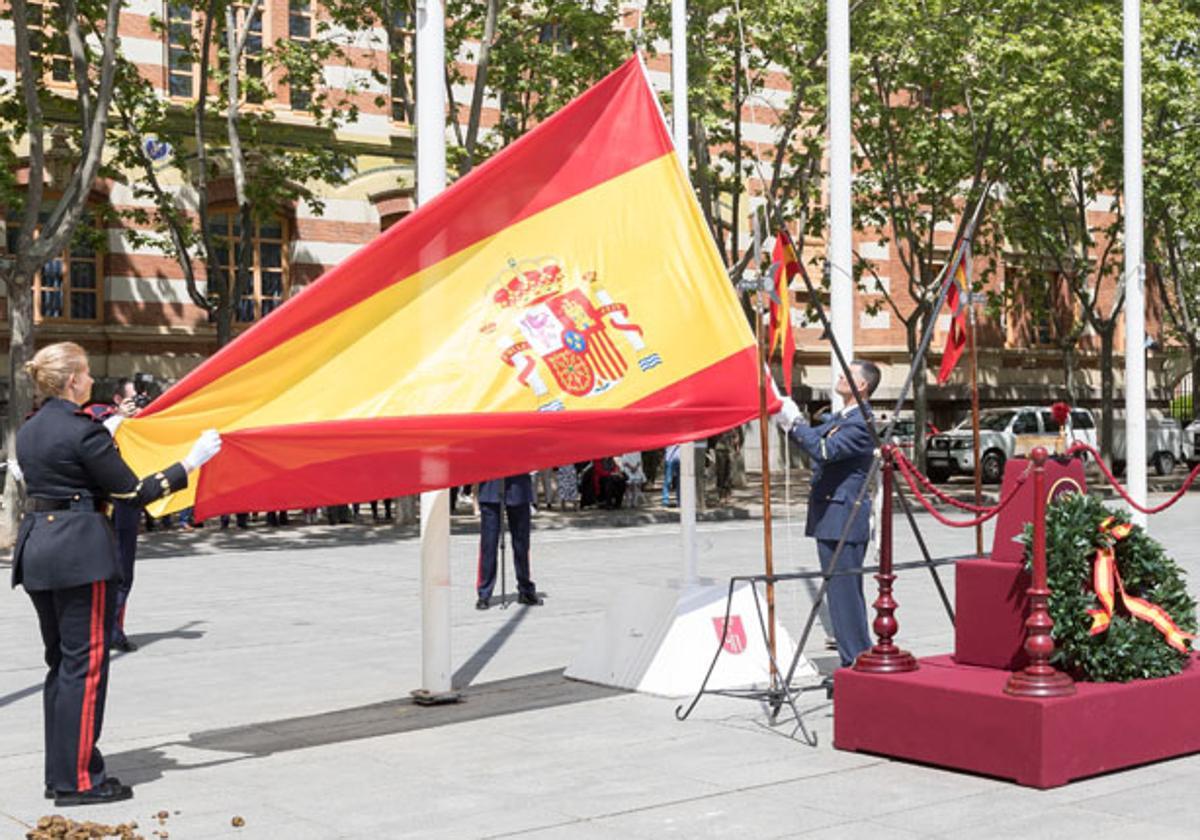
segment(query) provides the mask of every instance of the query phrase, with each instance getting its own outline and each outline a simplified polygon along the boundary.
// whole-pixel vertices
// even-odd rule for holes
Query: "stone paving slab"
[[[451,544],[454,592],[452,648],[463,704],[422,710],[407,699],[419,682],[418,541],[389,526],[293,526],[288,529],[154,534],[144,540],[129,617],[129,633],[143,648],[114,658],[103,747],[114,772],[137,787],[134,801],[64,813],[109,823],[136,818],[145,830],[159,828],[152,815],[165,808],[170,838],[570,838],[753,837],[774,838],[1042,837],[1195,836],[1200,758],[1189,757],[1091,779],[1050,791],[1032,791],[1001,781],[831,749],[832,709],[820,693],[805,694],[799,704],[820,743],[813,749],[787,737],[789,722],[772,725],[757,703],[705,697],[687,722],[675,721],[676,701],[564,680],[562,673],[623,583],[659,583],[680,573],[678,526],[620,519],[582,526],[541,516],[535,522],[533,569],[546,606],[475,611],[472,590],[477,540],[470,521],[458,522]],[[0,838],[15,837],[53,807],[41,798],[40,652],[33,612],[23,592],[4,590],[0,599]],[[948,651],[953,635],[928,572],[905,572],[897,588],[902,643],[920,655]],[[699,525],[701,572],[716,579],[759,570],[763,546],[760,522],[733,518]],[[1191,591],[1200,591],[1200,517],[1191,497],[1154,521],[1155,530],[1191,574]],[[777,569],[814,568],[816,556],[802,535],[803,509],[779,510],[774,531]],[[930,517],[917,514],[933,553],[940,556],[970,552],[973,535],[934,527]],[[807,587],[795,583],[778,589],[779,614],[797,637],[811,598]],[[920,555],[907,526],[897,519],[898,554],[906,560]],[[819,627],[806,649],[815,662],[830,665]],[[952,593],[953,569],[941,575]]]

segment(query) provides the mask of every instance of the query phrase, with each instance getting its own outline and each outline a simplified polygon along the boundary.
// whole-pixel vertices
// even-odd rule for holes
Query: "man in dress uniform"
[[[849,522],[849,529],[835,571],[852,573],[832,576],[827,589],[827,601],[842,667],[851,666],[859,654],[872,646],[862,587],[861,570],[870,533],[871,498],[864,498],[856,512],[853,507],[873,462],[876,443],[869,427],[869,406],[865,405],[867,417],[855,401],[850,384],[843,374],[834,389],[842,397],[844,408],[822,424],[812,427],[797,423],[801,412],[790,397],[784,398],[782,409],[773,417],[810,457],[812,465],[812,485],[807,512],[806,535],[815,537],[822,570],[829,573],[835,550]],[[856,360],[849,366],[860,394],[867,399],[880,383],[880,369],[872,362]]]
[[[513,562],[518,584],[518,603],[531,606],[542,604],[530,575],[529,557],[531,512],[530,507],[533,501],[533,489],[530,473],[525,473],[503,479],[495,479],[481,483],[477,492],[481,518],[481,534],[478,567],[476,609],[488,610],[496,579],[498,546],[501,534],[501,503],[508,522],[513,551]]]
[[[104,512],[106,499],[120,499],[138,507],[188,485],[187,475],[220,451],[220,437],[214,430],[204,432],[184,460],[140,480],[121,459],[109,430],[78,407],[89,399],[92,383],[85,353],[76,345],[64,342],[43,348],[26,367],[40,394],[48,397],[42,406],[18,431],[16,443],[17,465],[28,490],[28,506],[19,528],[13,556],[13,586],[24,585],[38,616],[48,670],[43,690],[46,794],[58,807],[118,801],[132,797],[131,788],[108,776],[97,743],[101,732],[107,689],[110,637],[115,616],[116,584],[121,575],[112,528]]]

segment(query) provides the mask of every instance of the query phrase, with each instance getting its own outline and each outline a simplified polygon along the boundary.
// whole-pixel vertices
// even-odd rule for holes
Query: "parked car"
[[[1200,420],[1196,420],[1185,426],[1182,443],[1182,455],[1189,469],[1194,468],[1200,461]]]
[[[1146,414],[1146,447],[1147,463],[1160,476],[1169,475],[1180,462],[1193,463],[1194,454],[1188,455],[1187,442],[1195,443],[1194,435],[1186,435],[1179,421],[1175,418],[1162,416],[1160,412],[1153,410]],[[1113,453],[1112,459],[1114,470],[1119,473],[1124,471],[1126,457],[1125,424],[1120,413],[1114,416]]]
[[[1022,407],[1007,409],[988,409],[980,412],[980,432],[981,472],[985,483],[999,483],[1003,476],[1005,462],[1012,457],[1025,455],[1037,445],[1045,446],[1052,451],[1057,448],[1061,437],[1059,424],[1055,423],[1048,408]],[[953,474],[974,475],[973,434],[969,416],[948,432],[934,436],[929,440],[926,452],[927,473],[933,481],[943,481]],[[1071,409],[1066,436],[1067,445],[1077,440],[1096,445],[1096,422],[1088,409]]]
[[[915,418],[912,412],[904,411],[897,416],[892,431],[892,441],[910,461],[915,457]],[[885,430],[891,418],[887,412],[880,412],[875,414],[875,423],[877,431],[881,433]],[[927,421],[923,443],[926,447],[930,439],[941,431],[932,423]]]

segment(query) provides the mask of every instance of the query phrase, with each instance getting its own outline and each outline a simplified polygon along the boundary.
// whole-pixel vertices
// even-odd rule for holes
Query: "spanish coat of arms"
[[[642,328],[630,320],[627,305],[615,302],[599,282],[595,272],[586,272],[572,283],[558,258],[544,258],[511,263],[489,287],[490,314],[480,332],[495,334],[501,360],[516,371],[518,381],[532,390],[540,410],[564,410],[562,395],[584,398],[609,391],[623,380],[630,366],[622,349],[635,355],[639,370],[644,373],[663,363],[660,355],[648,349]],[[544,373],[548,373],[553,386],[548,386]]]

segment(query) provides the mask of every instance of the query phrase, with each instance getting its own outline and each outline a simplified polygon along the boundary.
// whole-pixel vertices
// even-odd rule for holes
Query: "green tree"
[[[950,252],[936,237],[939,227],[950,226],[956,241],[965,235],[975,207],[988,196],[997,178],[995,152],[1005,140],[1007,128],[997,112],[997,102],[1008,79],[1008,67],[996,61],[998,50],[1017,34],[1019,19],[987,2],[936,0],[902,0],[864,5],[852,19],[852,125],[855,142],[854,224],[879,246],[889,247],[903,272],[899,283],[884,284],[872,260],[856,254],[856,272],[865,291],[879,293],[884,304],[904,326],[908,351],[914,359],[923,333],[938,314],[934,309]],[[916,429],[926,426],[926,362],[919,358],[912,393]],[[985,253],[992,241],[984,215],[973,242],[975,254]],[[918,446],[916,455],[923,464],[924,450]]]
[[[582,5],[574,0],[535,0],[523,3],[503,3],[498,0],[451,0],[447,4],[446,48],[449,109],[448,119],[457,141],[447,150],[449,163],[460,175],[518,138],[562,107],[630,55],[632,45],[620,27],[621,9],[616,0],[600,0]],[[456,58],[474,50],[476,67],[470,103],[458,103],[453,93],[453,84],[467,82]],[[499,109],[497,123],[484,131],[483,106],[487,96],[493,97]]]
[[[323,68],[340,60],[349,65],[348,42],[338,33],[359,31],[366,22],[389,20],[383,6],[357,0],[337,0],[323,5],[321,17],[300,16],[301,31],[266,45],[261,40],[262,0],[254,0],[247,6],[223,0],[188,0],[172,4],[173,20],[156,20],[154,25],[187,51],[188,59],[198,70],[190,101],[183,107],[166,102],[142,81],[134,64],[119,57],[115,106],[123,131],[114,141],[118,164],[142,175],[133,182],[135,196],[153,201],[154,211],[129,210],[135,221],[150,225],[149,233],[127,232],[126,237],[154,239],[180,263],[191,301],[209,312],[216,325],[217,345],[222,346],[232,338],[237,305],[251,282],[253,238],[243,234],[233,255],[234,270],[229,277],[217,269],[229,244],[213,227],[210,183],[226,175],[233,180],[238,230],[245,232],[301,199],[320,212],[319,187],[342,183],[354,160],[333,138],[336,129],[359,118],[353,98],[360,88],[333,89],[325,82]],[[172,164],[194,192],[196,208],[190,211],[183,195],[163,184],[144,143],[150,137],[170,150]],[[287,86],[292,107],[309,113],[313,126],[299,129],[279,125],[273,109],[250,107],[280,93],[274,82]],[[308,12],[311,3],[299,2],[292,7]],[[196,261],[206,268],[202,281]]]
[[[32,391],[23,368],[34,352],[32,279],[46,262],[57,258],[71,242],[88,210],[88,197],[101,168],[108,131],[121,0],[62,0],[54,9],[53,27],[66,36],[55,44],[38,42],[42,34],[34,29],[31,12],[26,0],[12,0],[6,15],[13,23],[17,72],[15,89],[0,89],[0,146],[5,172],[0,179],[0,194],[10,218],[16,223],[15,235],[10,227],[10,246],[0,268],[6,292],[9,327],[9,390],[5,444],[9,458],[15,457],[15,431],[32,406]],[[4,536],[11,541],[21,500],[16,482],[5,482]],[[67,103],[45,84],[50,73],[73,84],[74,99]],[[14,172],[23,163],[27,171],[26,188],[18,189]],[[48,187],[60,192],[53,202],[44,197]],[[56,56],[47,47],[62,46],[64,51]],[[53,66],[45,65],[48,53]]]
[[[1029,4],[1020,38],[1006,49],[1005,58],[1012,63],[1014,81],[1003,99],[1004,117],[1014,129],[1004,148],[1004,198],[1001,225],[1010,247],[1021,260],[1036,271],[1053,273],[1075,302],[1075,320],[1099,338],[1102,415],[1101,450],[1111,458],[1113,434],[1114,358],[1115,336],[1125,298],[1123,255],[1120,246],[1123,221],[1121,104],[1122,58],[1121,19],[1109,1],[1059,2]],[[1019,289],[1009,288],[1009,295],[1020,295]],[[1145,8],[1150,17],[1156,3]]]
[[[1192,375],[1193,391],[1200,382],[1200,192],[1194,174],[1200,170],[1200,3],[1169,4],[1147,17],[1143,38],[1145,134],[1145,212],[1149,294],[1161,305],[1168,334],[1184,345]],[[1196,417],[1196,402],[1193,398],[1190,409]]]

